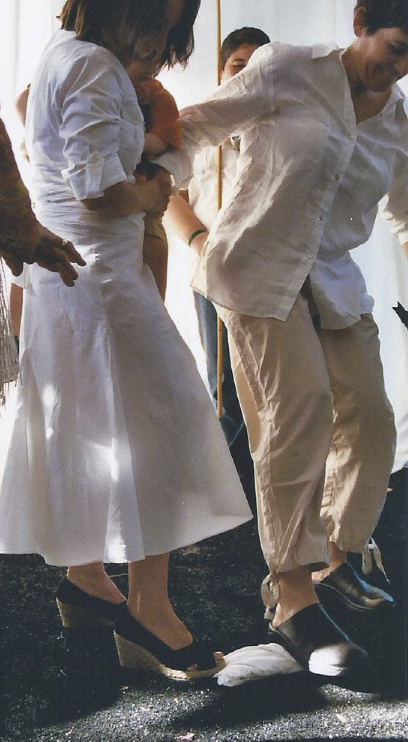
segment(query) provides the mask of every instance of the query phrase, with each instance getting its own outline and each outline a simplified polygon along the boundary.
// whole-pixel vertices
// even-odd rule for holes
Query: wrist
[[[199,236],[203,234],[207,234],[208,230],[203,227],[201,227],[192,232],[187,241],[188,246],[192,246],[192,242]]]

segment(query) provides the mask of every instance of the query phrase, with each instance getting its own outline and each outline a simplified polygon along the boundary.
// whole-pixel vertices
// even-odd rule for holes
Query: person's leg
[[[339,676],[355,672],[368,663],[368,654],[355,644],[331,619],[320,604],[312,582],[311,570],[328,565],[327,535],[320,516],[326,457],[330,447],[332,432],[332,401],[324,358],[313,324],[306,299],[300,295],[286,321],[242,316],[223,311],[230,335],[234,374],[248,432],[255,466],[259,528],[261,543],[271,573],[264,582],[262,594],[267,610],[270,641],[280,644],[306,669],[316,674]]]
[[[323,354],[310,316],[307,301],[300,295],[286,322],[268,318],[249,317],[221,311],[229,330],[234,374],[248,432],[251,452],[255,464],[260,540],[271,573],[270,590],[264,591],[264,598],[270,610],[278,603],[273,619],[275,624],[282,622],[299,610],[317,601],[311,579],[311,567],[322,567],[328,563],[327,538],[320,517],[320,510],[326,458],[329,450],[332,432],[332,402]]]
[[[10,290],[10,314],[12,325],[12,329],[14,337],[18,339],[20,335],[20,330],[22,314],[23,298],[23,289],[19,286],[13,283],[12,282]]]
[[[129,564],[129,587],[128,606],[130,614],[153,633],[173,649],[178,649],[191,643],[193,638],[191,634],[175,613],[168,594],[169,553],[155,556],[148,556],[143,560]]]
[[[312,575],[320,598],[336,599],[352,609],[361,611],[378,610],[394,604],[393,598],[387,593],[372,586],[360,577],[346,560],[348,552],[364,553],[378,520],[384,503],[395,451],[395,429],[392,409],[385,392],[379,349],[378,330],[370,314],[365,316],[358,322],[345,330],[320,331],[320,337],[327,364],[333,396],[334,416],[334,431],[332,444],[326,467],[326,477],[322,507],[322,516],[329,534],[331,561],[329,567]]]
[[[125,667],[145,669],[161,673],[173,678],[184,680],[213,675],[224,666],[222,652],[212,652],[201,643],[194,640],[190,632],[182,621],[178,618],[170,601],[168,591],[169,554],[148,556],[143,560],[129,564],[129,595],[126,609],[121,610],[115,626],[115,636],[121,665]]]
[[[208,382],[211,394],[216,406],[218,397],[218,344],[217,313],[212,302],[194,291],[194,297],[201,343],[204,351],[206,361]],[[222,343],[223,361],[223,378],[222,383],[223,405],[223,412],[220,421],[229,447],[233,445],[243,431],[244,424],[231,367],[229,348],[226,328],[223,327]]]
[[[376,525],[384,504],[395,451],[395,429],[393,412],[385,392],[382,367],[379,351],[378,329],[371,315],[364,315],[360,321],[345,330],[320,331],[320,338],[328,369],[333,397],[334,413],[334,431],[332,444],[326,466],[326,476],[322,506],[322,515],[339,561],[342,553],[364,551]]]

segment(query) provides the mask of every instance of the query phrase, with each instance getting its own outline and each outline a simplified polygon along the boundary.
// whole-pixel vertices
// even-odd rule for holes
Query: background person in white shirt
[[[260,538],[270,574],[263,591],[273,639],[282,643],[305,667],[322,674],[340,674],[366,659],[320,608],[318,596],[333,589],[346,608],[377,612],[394,603],[392,597],[362,581],[347,562],[347,552],[364,552],[382,509],[394,455],[395,429],[392,410],[385,393],[376,326],[371,315],[373,303],[362,276],[348,251],[366,241],[372,229],[377,204],[387,192],[390,223],[403,244],[408,238],[408,124],[403,93],[394,83],[408,72],[408,0],[358,0],[354,19],[355,41],[345,52],[333,46],[293,47],[274,43],[257,49],[245,70],[218,89],[208,101],[182,111],[184,143],[179,154],[165,155],[159,161],[173,173],[177,183],[189,182],[194,155],[204,146],[224,141],[229,134],[241,132],[241,147],[236,184],[212,227],[192,285],[216,303],[228,329],[236,383],[247,426],[256,473]]]
[[[194,175],[189,184],[187,189],[171,197],[166,216],[176,234],[199,253],[208,236],[208,232],[218,213],[218,147],[207,147],[196,156],[194,163]],[[223,331],[223,413],[220,421],[246,493],[253,495],[253,467],[249,452],[246,431],[232,373],[225,325]],[[260,29],[252,27],[243,27],[232,32],[224,39],[220,52],[222,70],[221,75],[221,82],[226,81],[244,69],[253,53],[260,46],[270,41],[269,37]],[[215,405],[217,401],[217,314],[212,302],[195,291],[194,296],[201,342],[205,353],[208,383]],[[222,144],[222,197],[227,199],[235,181],[239,148],[239,136],[229,138]]]

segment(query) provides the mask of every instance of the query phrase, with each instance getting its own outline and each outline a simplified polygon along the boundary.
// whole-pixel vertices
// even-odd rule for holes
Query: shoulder
[[[311,46],[302,46],[286,44],[279,42],[270,42],[270,43],[260,46],[253,54],[248,64],[248,66],[255,64],[261,64],[275,63],[280,60],[282,63],[297,60],[312,58],[315,52],[315,47]]]
[[[314,47],[285,44],[278,42],[271,42],[260,47],[254,52],[246,68],[258,69],[261,75],[273,78],[274,83],[282,81],[286,75],[291,74],[296,71],[301,73],[303,68],[314,57]]]
[[[61,30],[54,35],[44,53],[43,64],[62,82],[69,85],[73,83],[87,80],[110,79],[120,85],[131,86],[130,80],[125,70],[116,57],[106,48],[91,42],[78,40],[74,33]]]

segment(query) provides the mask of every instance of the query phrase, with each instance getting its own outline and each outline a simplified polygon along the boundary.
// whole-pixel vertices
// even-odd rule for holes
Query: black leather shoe
[[[303,609],[277,627],[268,629],[269,641],[282,645],[303,668],[315,674],[331,677],[339,677],[365,668],[369,663],[368,654],[361,648],[350,640],[348,636],[335,624],[320,604],[314,604]]]
[[[314,584],[315,591],[321,601],[324,603],[326,598],[332,598],[336,599],[344,604],[350,609],[357,611],[378,611],[395,605],[395,601],[393,597],[383,590],[373,586],[360,577],[349,563],[343,563],[330,574],[320,582]]]

